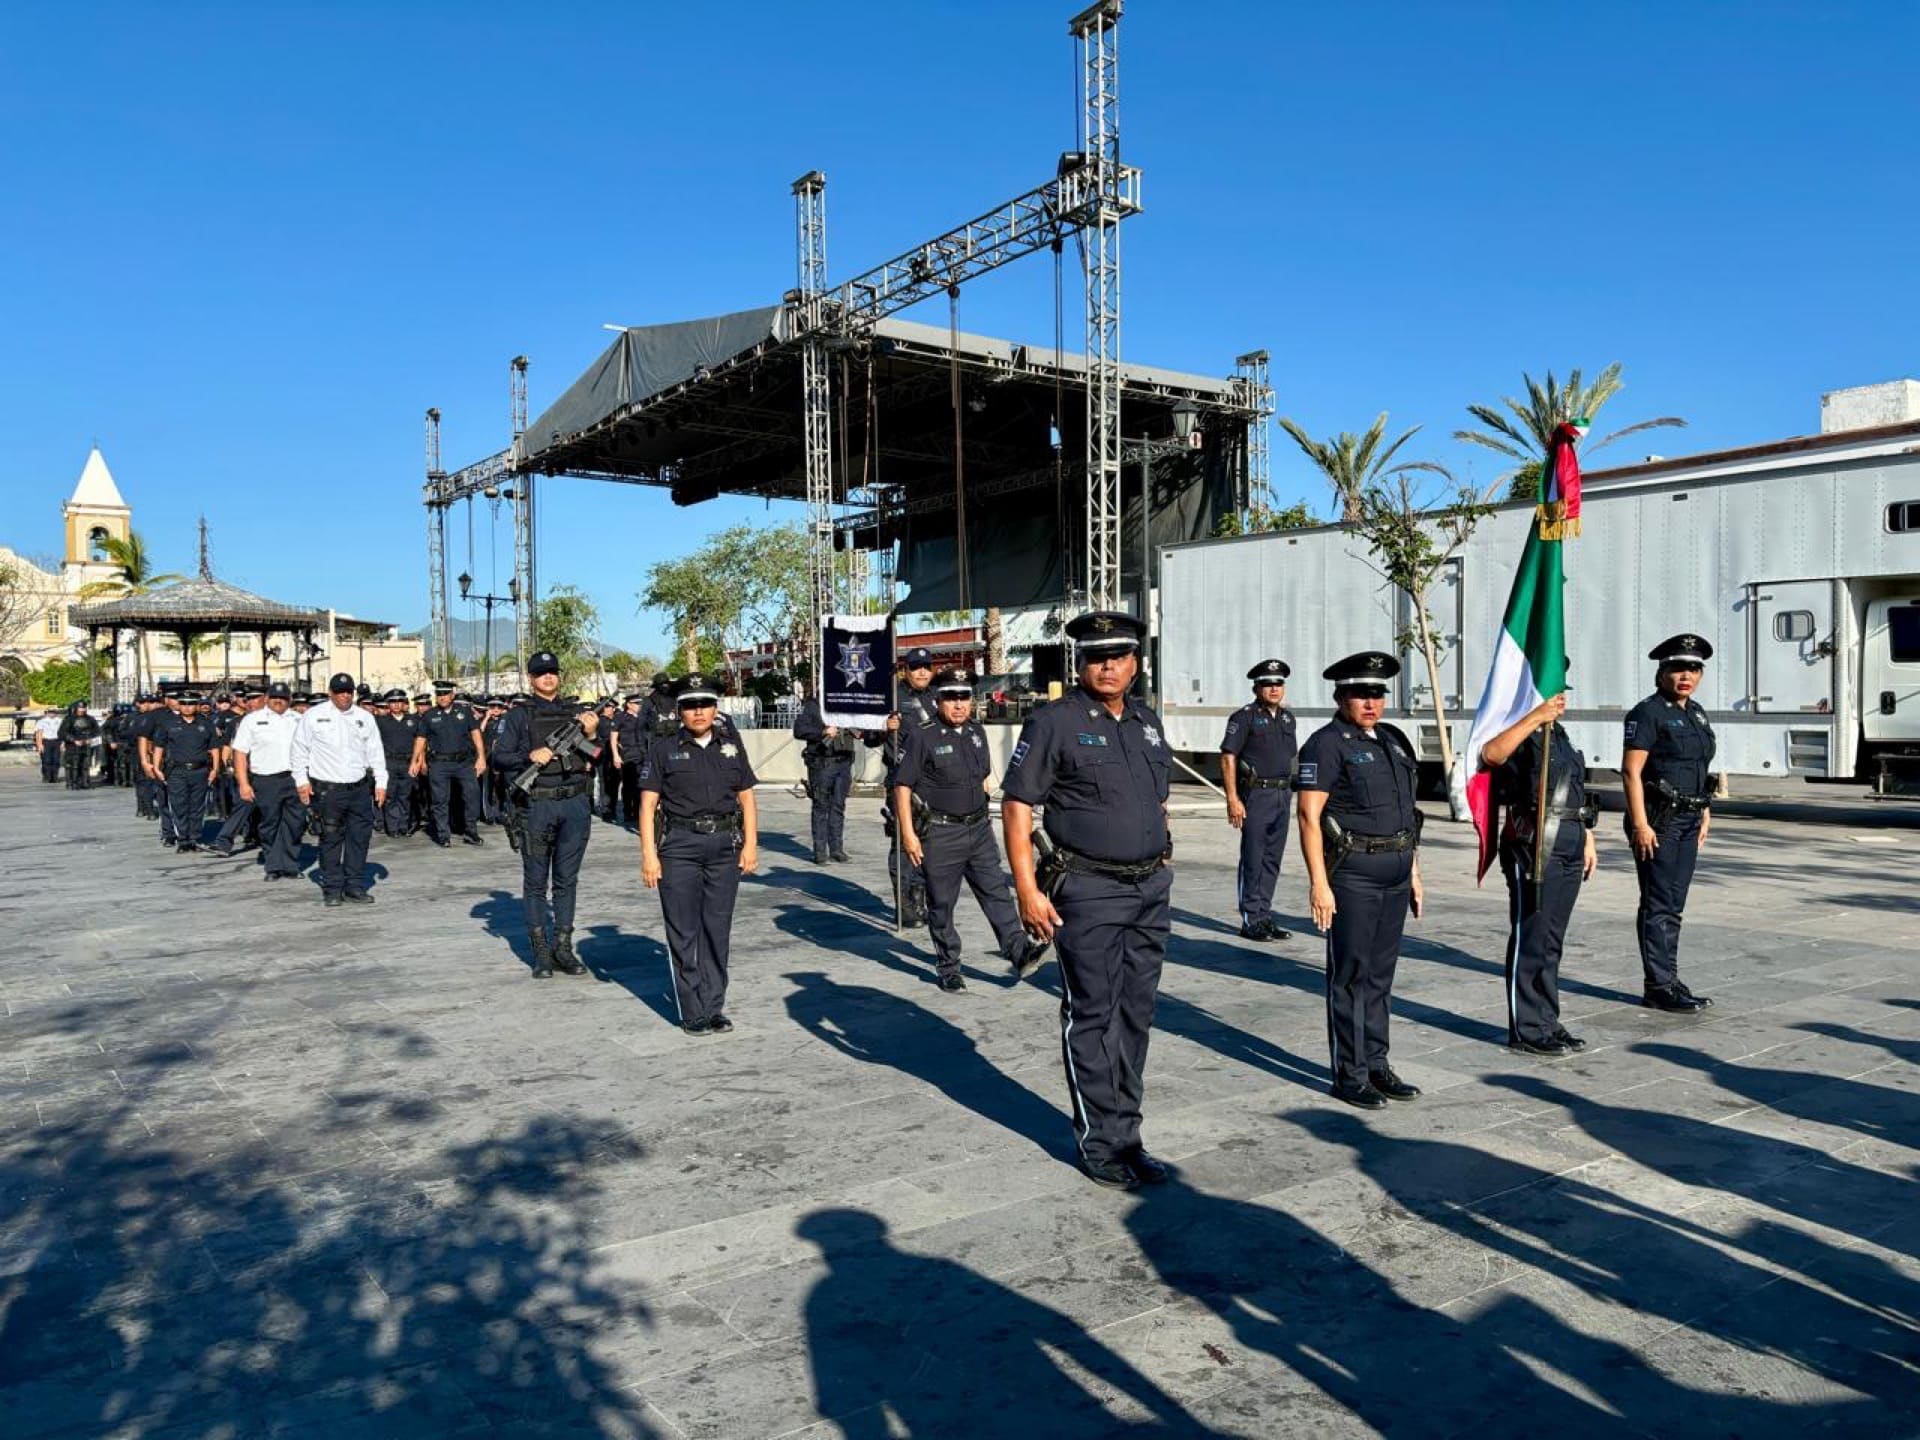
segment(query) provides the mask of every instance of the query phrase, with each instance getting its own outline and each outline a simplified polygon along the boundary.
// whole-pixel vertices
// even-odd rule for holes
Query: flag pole
[[[1536,894],[1536,907],[1544,903],[1545,874],[1549,849],[1548,830],[1549,779],[1551,760],[1551,738],[1554,722],[1550,718],[1540,729],[1542,749],[1537,797],[1533,882]]]

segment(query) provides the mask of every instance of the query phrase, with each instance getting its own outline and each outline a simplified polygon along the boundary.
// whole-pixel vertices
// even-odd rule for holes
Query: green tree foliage
[[[599,622],[597,607],[581,590],[571,585],[558,585],[551,588],[539,604],[535,632],[536,648],[551,651],[560,661],[563,676],[580,674],[600,668],[594,638]]]
[[[1544,470],[1544,461],[1536,460],[1524,465],[1512,474],[1506,493],[1506,499],[1510,501],[1538,501]]]
[[[104,655],[96,654],[91,663],[82,660],[49,662],[38,670],[28,672],[24,677],[26,692],[34,703],[45,706],[64,708],[78,701],[90,699],[94,680],[103,674],[106,668]]]
[[[651,566],[639,598],[641,606],[671,615],[679,645],[679,659],[686,667],[723,668],[726,649],[767,642],[795,649],[805,645],[810,589],[806,532],[797,524],[764,527],[744,524],[715,533],[693,554]],[[717,654],[721,664],[715,667],[704,657]]]
[[[1341,432],[1325,442],[1313,439],[1291,418],[1281,417],[1278,423],[1329,482],[1340,510],[1339,523],[1349,526],[1359,521],[1368,489],[1384,479],[1409,470],[1438,470],[1431,462],[1392,463],[1395,455],[1417,432],[1420,427],[1412,427],[1389,444],[1382,445],[1389,412],[1382,411],[1364,434]]]
[[[1303,501],[1283,509],[1275,510],[1257,505],[1244,514],[1235,510],[1223,515],[1212,532],[1217,537],[1224,537],[1307,528],[1320,523],[1313,515],[1307,503]]]
[[[1613,362],[1589,384],[1584,383],[1581,369],[1571,370],[1563,387],[1550,370],[1543,385],[1524,373],[1525,401],[1509,396],[1501,398],[1505,413],[1495,406],[1468,405],[1468,412],[1484,429],[1461,429],[1453,433],[1456,440],[1484,447],[1519,463],[1521,468],[1544,461],[1552,435],[1560,425],[1583,416],[1591,420],[1622,387],[1620,362]],[[1580,445],[1582,453],[1592,453],[1626,436],[1657,427],[1684,427],[1688,422],[1677,416],[1664,416],[1634,424]],[[1533,496],[1538,494],[1539,476],[1535,474]],[[1527,496],[1510,491],[1510,498],[1523,499]]]
[[[77,592],[81,600],[114,599],[143,594],[162,586],[178,582],[186,578],[176,573],[155,573],[143,539],[138,532],[132,532],[124,539],[113,537],[105,540],[102,547],[107,559],[117,570],[113,577],[88,583]]]

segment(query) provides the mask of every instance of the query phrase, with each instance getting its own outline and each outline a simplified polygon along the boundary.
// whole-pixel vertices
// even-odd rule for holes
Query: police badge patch
[[[1009,764],[1009,768],[1016,768],[1021,765],[1029,750],[1029,743],[1024,740],[1017,742],[1011,753]]]
[[[1299,764],[1298,769],[1297,784],[1299,788],[1307,788],[1317,784],[1317,762],[1306,761]]]
[[[1161,738],[1160,733],[1156,728],[1149,726],[1142,726],[1142,732],[1149,746],[1158,748],[1161,744]]]
[[[870,653],[871,644],[863,642],[846,642],[838,646],[840,658],[836,667],[848,686],[866,689],[866,679],[875,669]]]
[[[729,742],[723,744],[720,748],[720,752],[723,757],[731,759],[737,757],[739,753],[739,747],[735,744]]]

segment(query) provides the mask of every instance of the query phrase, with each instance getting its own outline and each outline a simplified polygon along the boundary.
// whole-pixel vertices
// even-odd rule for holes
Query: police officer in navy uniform
[[[1247,672],[1255,698],[1230,716],[1221,744],[1221,766],[1229,823],[1241,832],[1237,885],[1240,937],[1261,942],[1290,938],[1290,933],[1273,923],[1271,899],[1285,849],[1289,823],[1288,795],[1297,748],[1296,719],[1285,705],[1285,685],[1291,668],[1279,659],[1264,659]]]
[[[201,695],[190,692],[180,695],[180,709],[155,730],[153,741],[155,765],[165,787],[161,840],[184,854],[199,849],[205,817],[208,789],[217,772],[218,741],[214,722],[203,712]]]
[[[136,696],[135,712],[123,733],[130,752],[136,803],[136,818],[153,819],[159,816],[159,806],[155,793],[155,783],[151,774],[151,739],[161,716],[167,713],[154,693],[142,692]]]
[[[649,743],[643,725],[646,696],[637,691],[626,695],[614,718],[609,740],[620,775],[620,821],[630,827],[637,823],[639,805],[638,772]]]
[[[1491,794],[1505,817],[1499,828],[1498,856],[1509,893],[1510,932],[1504,965],[1510,1050],[1545,1057],[1559,1057],[1585,1049],[1585,1042],[1566,1030],[1560,1020],[1558,976],[1566,932],[1581,886],[1598,865],[1592,826],[1596,812],[1588,802],[1585,786],[1586,761],[1559,722],[1565,711],[1564,695],[1546,700],[1483,745],[1477,761],[1491,771]],[[1536,875],[1542,763],[1546,764],[1547,840],[1545,869]]]
[[[826,723],[818,696],[808,696],[795,717],[792,734],[803,743],[802,755],[807,774],[813,863],[846,862],[851,858],[845,849],[844,832],[846,807],[851,788],[857,734]]]
[[[894,797],[894,814],[912,817],[902,837],[908,860],[923,874],[928,900],[930,934],[935,944],[938,982],[943,991],[956,992],[966,989],[960,970],[961,940],[953,919],[963,879],[982,908],[1004,954],[1018,973],[1036,964],[1029,954],[1037,944],[1027,936],[1011,898],[989,819],[991,758],[984,729],[972,716],[974,693],[970,674],[956,667],[937,672],[932,683],[939,718],[932,727],[913,733],[887,781]]]
[[[1698,855],[1710,832],[1711,766],[1718,746],[1705,710],[1692,698],[1714,649],[1702,636],[1686,632],[1666,639],[1648,653],[1657,664],[1656,690],[1625,717],[1622,774],[1627,807],[1626,832],[1633,851],[1640,898],[1635,925],[1643,968],[1643,1006],[1676,1013],[1692,1013],[1711,1004],[1708,998],[1694,995],[1678,975],[1678,939]]]
[[[1023,922],[1031,935],[1057,944],[1062,978],[1062,1041],[1075,1136],[1083,1171],[1099,1185],[1123,1189],[1167,1180],[1167,1168],[1144,1151],[1140,1139],[1145,1063],[1170,924],[1170,840],[1165,809],[1172,757],[1156,712],[1128,694],[1139,671],[1145,624],[1125,612],[1095,611],[1074,618],[1065,631],[1075,641],[1078,684],[1060,700],[1037,708],[1024,725],[1002,786],[1005,840]],[[1033,837],[1034,808],[1043,806],[1049,887],[1042,887]]]
[[[90,789],[95,749],[99,747],[102,728],[100,721],[90,713],[84,701],[75,701],[57,731],[65,766],[66,789]]]
[[[1388,1100],[1414,1100],[1421,1092],[1395,1075],[1388,1060],[1389,1000],[1405,919],[1422,914],[1423,890],[1416,853],[1420,823],[1415,802],[1417,763],[1411,742],[1400,729],[1383,721],[1389,680],[1400,672],[1399,662],[1383,652],[1360,652],[1329,666],[1323,677],[1334,682],[1335,718],[1310,736],[1300,751],[1296,783],[1301,851],[1310,876],[1312,921],[1328,935],[1326,987],[1333,1096],[1362,1109],[1383,1109]]]
[[[387,799],[378,818],[380,832],[392,838],[407,835],[415,828],[409,772],[420,735],[412,717],[408,712],[408,696],[404,689],[392,688],[383,693],[374,715],[389,778]]]
[[[414,762],[423,765],[430,792],[434,844],[443,848],[451,844],[452,825],[450,815],[453,789],[458,788],[464,843],[477,846],[485,843],[477,830],[480,815],[479,780],[487,768],[478,718],[469,705],[456,699],[457,684],[449,680],[435,681],[433,707],[417,719],[418,737],[415,743]]]
[[[906,739],[938,722],[931,685],[935,665],[931,650],[918,645],[907,650],[902,658],[903,674],[896,687],[894,712],[889,716],[884,730],[863,736],[863,743],[870,748],[883,746],[883,757],[888,771],[898,764]],[[896,833],[890,787],[883,805],[885,829],[890,838],[888,868],[902,925],[911,928],[925,922],[928,917],[924,877],[913,866],[902,864],[902,837]]]
[[[718,692],[704,676],[690,673],[674,690],[681,726],[674,736],[653,741],[640,771],[641,809],[639,821],[643,884],[660,891],[676,1007],[684,1032],[697,1036],[730,1032],[734,1026],[723,1010],[728,982],[731,923],[741,877],[757,865],[756,778],[738,737],[716,725]]]
[[[658,672],[653,676],[648,696],[642,705],[640,727],[642,735],[641,760],[654,740],[672,737],[679,732],[680,722],[673,694],[675,681],[666,672]]]
[[[509,792],[506,802],[524,806],[522,845],[523,897],[536,978],[549,978],[555,969],[571,976],[586,973],[572,946],[578,876],[592,828],[592,796],[595,760],[573,748],[556,753],[553,740],[577,718],[587,739],[601,745],[599,714],[559,698],[560,664],[553,652],[541,651],[529,657],[527,671],[534,694],[529,704],[513,708],[502,721],[494,745],[495,766],[511,781],[531,765],[541,766],[530,797]]]

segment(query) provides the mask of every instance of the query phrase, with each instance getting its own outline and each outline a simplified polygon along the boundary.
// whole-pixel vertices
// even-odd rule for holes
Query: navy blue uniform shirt
[[[374,717],[380,733],[383,752],[388,764],[390,781],[397,773],[403,773],[410,762],[414,743],[418,733],[411,716],[396,717],[382,712]]]
[[[1648,787],[1663,779],[1682,796],[1699,797],[1709,794],[1708,774],[1718,745],[1704,709],[1690,699],[1676,702],[1657,692],[1640,702],[1624,719],[1624,749],[1648,752],[1641,778]]]
[[[1138,863],[1166,854],[1169,833],[1163,806],[1168,793],[1171,758],[1156,712],[1131,698],[1117,719],[1097,697],[1078,685],[1062,699],[1038,708],[1029,718],[1013,751],[1003,786],[1004,797],[1044,809],[1044,830],[1057,845],[1088,858],[1119,863]]]
[[[1242,707],[1229,718],[1220,747],[1221,754],[1235,755],[1240,772],[1262,780],[1284,779],[1289,776],[1297,752],[1296,721],[1292,712],[1283,706],[1275,713],[1256,700]]]
[[[203,714],[190,721],[175,712],[164,712],[164,722],[156,728],[150,738],[152,744],[164,752],[165,762],[169,767],[182,763],[208,764],[218,746],[215,726],[211,719]]]
[[[1300,750],[1295,790],[1324,792],[1328,797],[1326,810],[1347,831],[1366,836],[1389,836],[1411,828],[1414,824],[1417,765],[1408,738],[1395,726],[1381,722],[1371,738],[1350,722],[1338,716],[1309,737]]]
[[[685,726],[674,736],[652,742],[638,775],[639,790],[660,795],[659,807],[675,819],[731,813],[739,809],[738,792],[752,788],[757,782],[743,748],[734,737],[723,735],[716,723],[705,745],[698,744]]]
[[[1530,816],[1537,812],[1542,748],[1542,731],[1537,731],[1518,746],[1506,762],[1497,769],[1493,777],[1493,786],[1502,803]],[[1552,726],[1551,754],[1548,782],[1550,802],[1560,808],[1577,809],[1585,804],[1585,758],[1573,745],[1563,724]],[[1564,780],[1566,784],[1564,798],[1556,798],[1556,791]]]
[[[476,758],[471,733],[479,727],[478,719],[468,705],[457,701],[446,707],[435,706],[417,718],[419,733],[426,737],[428,758],[440,760],[468,760]]]
[[[889,779],[889,785],[905,785],[934,811],[950,815],[968,815],[977,812],[988,802],[983,782],[990,772],[990,755],[983,726],[970,719],[958,728],[939,722],[929,729],[914,731]]]

